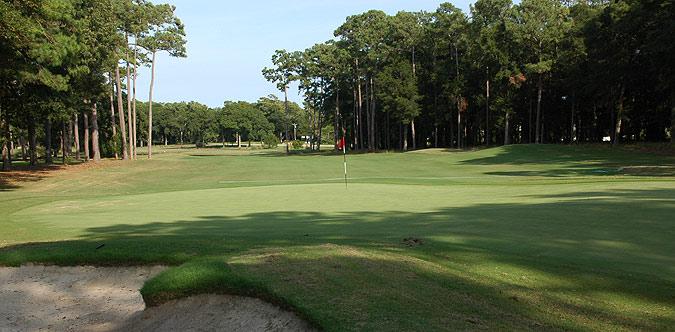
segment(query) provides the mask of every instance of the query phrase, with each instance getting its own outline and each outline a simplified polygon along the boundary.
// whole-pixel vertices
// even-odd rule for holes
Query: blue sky
[[[333,31],[344,22],[347,16],[364,12],[371,9],[378,9],[393,15],[400,10],[413,11],[434,11],[442,1],[411,0],[341,0],[260,1],[172,0],[156,0],[155,3],[169,2],[177,7],[176,14],[186,26],[188,58],[172,58],[164,54],[157,54],[156,79],[153,94],[153,101],[169,102],[194,100],[212,107],[222,106],[225,100],[254,102],[260,97],[273,93],[283,99],[283,94],[276,90],[275,85],[265,80],[260,73],[263,67],[271,67],[271,57],[276,49],[285,49],[289,51],[302,50],[333,38]],[[150,68],[141,68],[137,82],[137,99],[147,102],[150,79]],[[467,14],[472,0],[450,1]],[[300,103],[303,98],[297,94],[297,87],[293,86],[289,93],[290,100]]]

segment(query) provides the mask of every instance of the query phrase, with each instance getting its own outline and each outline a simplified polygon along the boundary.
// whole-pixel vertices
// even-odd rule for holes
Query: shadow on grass
[[[248,214],[235,217],[204,215],[194,219],[132,225],[92,226],[77,240],[20,244],[0,249],[0,264],[16,265],[25,262],[43,262],[63,265],[84,264],[108,265],[157,263],[186,265],[165,272],[144,294],[150,303],[202,292],[246,292],[249,288],[297,309],[317,324],[337,331],[356,327],[361,330],[446,330],[487,328],[494,330],[664,330],[675,324],[674,229],[672,213],[675,209],[675,189],[656,189],[550,195],[547,203],[485,204],[415,213],[405,211],[324,213],[317,211],[280,211]],[[409,236],[426,239],[422,247],[408,248],[400,240]],[[219,277],[218,266],[207,262],[223,262],[233,270]],[[239,286],[227,286],[233,276],[245,281]],[[93,248],[103,243],[107,246],[97,250]]]
[[[40,164],[36,166],[30,166],[27,162],[17,163],[15,161],[12,165],[12,170],[7,172],[0,172],[0,191],[8,191],[21,188],[23,183],[32,182],[36,182],[50,175],[51,172],[57,171],[63,169],[64,166],[52,164],[53,165]]]
[[[575,175],[585,176],[592,175],[625,175],[666,177],[675,176],[675,156],[642,152],[632,152],[604,147],[590,146],[533,145],[513,145],[499,148],[499,153],[491,156],[460,161],[460,164],[471,165],[534,165],[541,164],[545,165],[560,164],[560,168],[555,169],[520,171],[502,171],[486,172],[486,174],[493,175],[522,176],[540,176],[557,177]]]

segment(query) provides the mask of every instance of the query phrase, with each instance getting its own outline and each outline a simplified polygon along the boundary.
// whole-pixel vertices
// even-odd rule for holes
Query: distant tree
[[[442,3],[433,15],[431,31],[433,37],[446,41],[438,46],[447,49],[450,51],[445,57],[446,61],[445,66],[438,68],[437,77],[453,77],[446,80],[440,79],[439,86],[441,83],[441,95],[448,99],[448,104],[452,104],[456,105],[457,113],[457,130],[456,145],[458,149],[463,145],[462,114],[466,108],[466,100],[463,94],[466,89],[466,83],[463,74],[464,63],[469,61],[460,60],[460,56],[466,55],[467,44],[465,36],[465,32],[468,21],[467,17],[461,10],[449,3]],[[451,133],[453,126],[451,123]]]
[[[405,119],[410,121],[413,149],[416,149],[416,137],[415,118],[419,115],[420,109],[419,105],[414,105],[419,101],[420,97],[417,91],[417,75],[416,50],[422,41],[424,29],[423,27],[427,19],[423,13],[414,13],[399,11],[396,16],[392,18],[393,30],[397,42],[392,43],[399,53],[410,54],[409,59],[411,70],[410,69],[411,76],[406,78],[404,72],[408,71],[402,71],[400,67],[401,63],[393,62],[393,67],[399,67],[399,70],[394,71],[401,75],[400,80],[411,82],[408,84],[402,82],[402,86],[408,86],[405,93],[400,89],[398,90],[402,93],[410,94],[410,100],[412,104],[405,107],[408,116],[402,117],[398,116],[399,121]],[[407,122],[404,126],[404,137],[407,137]],[[404,150],[407,150],[407,139],[404,139]],[[418,109],[415,111],[411,110]]]
[[[552,0],[523,0],[520,4],[513,7],[508,24],[520,46],[530,52],[529,60],[525,65],[527,72],[538,75],[537,94],[536,128],[535,143],[541,143],[541,106],[544,74],[550,71],[552,67],[555,53],[555,47],[561,40],[570,27],[569,14],[569,9],[558,1]]]
[[[186,127],[192,138],[192,142],[199,146],[200,145],[205,145],[213,135],[211,130],[216,122],[214,115],[211,109],[207,106],[194,101],[188,102],[186,111],[187,115],[187,125]]]
[[[412,123],[414,118],[420,114],[420,107],[418,102],[420,98],[418,91],[417,79],[413,72],[413,68],[408,60],[400,57],[396,57],[392,61],[381,69],[377,77],[381,87],[378,91],[378,96],[382,102],[384,109],[392,114],[394,118],[401,122],[403,126],[403,134],[401,138],[402,151],[408,151],[408,125]]]
[[[159,5],[152,8],[148,11],[149,21],[151,25],[150,32],[140,37],[138,43],[152,54],[151,67],[151,80],[149,92],[148,133],[148,159],[152,159],[152,125],[153,121],[152,114],[152,97],[155,74],[156,53],[160,51],[165,51],[174,57],[186,57],[184,26],[178,18],[174,16],[175,7],[168,5]]]
[[[260,141],[267,136],[274,133],[274,125],[268,121],[262,111],[253,104],[244,101],[234,102],[226,101],[219,117],[221,127],[234,133],[239,146],[241,141],[241,137],[249,141],[256,140]]]
[[[292,55],[285,50],[277,50],[272,57],[272,62],[275,67],[271,69],[265,67],[262,71],[263,75],[267,80],[276,84],[278,89],[284,93],[285,123],[285,130],[286,153],[290,152],[289,151],[288,115],[288,102],[287,91],[289,83],[296,79],[293,69],[295,68],[295,60]]]
[[[369,151],[375,151],[376,136],[375,127],[377,103],[376,93],[377,85],[375,78],[382,62],[391,50],[391,45],[386,44],[392,34],[392,26],[390,18],[386,13],[376,10],[371,10],[362,14],[349,16],[343,24],[335,30],[334,35],[343,42],[354,61],[356,68],[355,72],[358,91],[358,107],[359,113],[358,118],[362,120],[361,111],[362,107],[361,76],[365,76],[366,89],[368,93],[366,116],[367,123],[368,147]],[[359,136],[363,138],[362,129],[359,128]],[[358,148],[362,148],[362,141]],[[360,120],[359,126],[364,123]]]
[[[510,111],[508,106],[509,102],[503,100],[509,92],[511,85],[509,85],[508,78],[513,77],[520,72],[515,62],[511,59],[510,54],[512,42],[511,35],[506,28],[506,23],[511,5],[511,0],[478,0],[471,8],[471,15],[472,19],[468,27],[470,55],[476,60],[478,76],[483,76],[485,91],[483,100],[485,105],[485,133],[484,140],[486,145],[491,144],[491,133],[490,112],[491,98],[499,102],[504,110],[505,144],[508,139],[508,131]]]

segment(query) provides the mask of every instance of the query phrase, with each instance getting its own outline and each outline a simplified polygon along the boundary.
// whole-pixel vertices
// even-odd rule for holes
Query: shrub
[[[264,146],[268,148],[275,148],[280,142],[280,140],[273,133],[269,132],[265,134],[264,134],[262,138],[263,143],[264,141]]]
[[[294,149],[302,149],[304,146],[304,142],[300,140],[295,140],[291,142],[293,150]]]

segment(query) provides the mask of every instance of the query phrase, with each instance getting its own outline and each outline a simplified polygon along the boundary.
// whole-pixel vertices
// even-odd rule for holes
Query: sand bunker
[[[257,299],[222,295],[200,295],[170,302],[164,305],[144,310],[145,306],[139,291],[145,281],[165,269],[164,267],[89,267],[23,266],[16,268],[0,268],[0,332],[19,331],[216,331],[315,331],[294,314]]]

